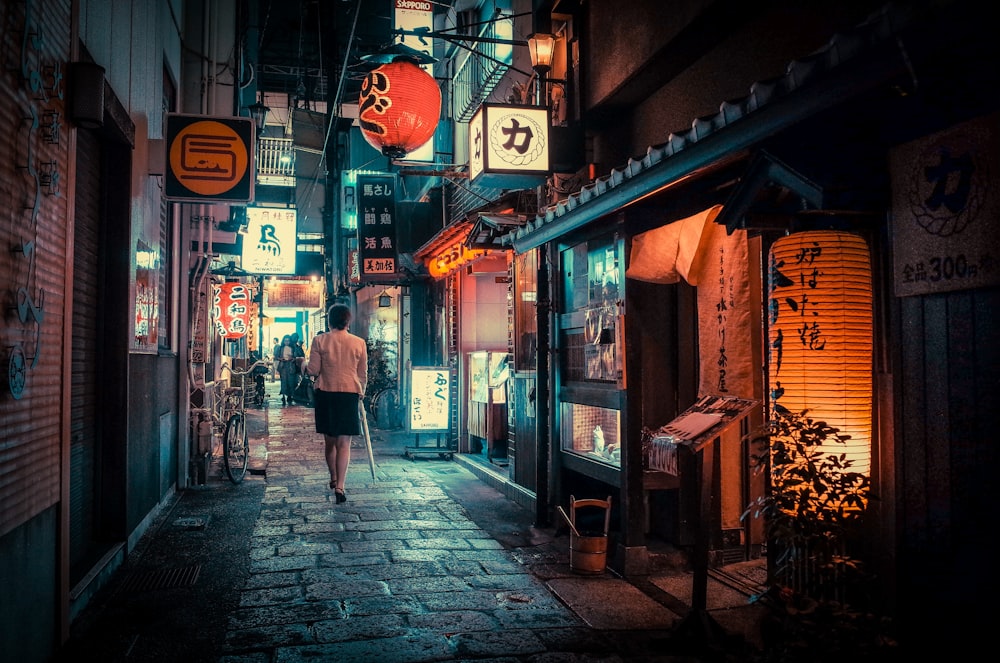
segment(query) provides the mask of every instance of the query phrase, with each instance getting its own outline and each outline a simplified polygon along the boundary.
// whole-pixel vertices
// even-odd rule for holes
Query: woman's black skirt
[[[361,428],[359,414],[359,394],[344,392],[325,392],[315,388],[314,392],[316,433],[333,436],[344,435],[361,435]]]

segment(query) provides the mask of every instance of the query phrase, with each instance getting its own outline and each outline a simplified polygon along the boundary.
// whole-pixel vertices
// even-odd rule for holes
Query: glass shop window
[[[516,332],[515,341],[515,371],[531,371],[536,369],[537,349],[537,312],[536,308],[537,298],[537,250],[532,250],[522,254],[515,256],[514,323]]]
[[[620,414],[618,410],[582,404],[561,402],[561,444],[564,451],[576,454],[593,460],[620,467],[621,456],[620,443]]]
[[[561,258],[562,279],[561,324],[560,324],[563,382],[617,383],[621,378],[622,357],[620,321],[623,302],[621,259],[625,242],[616,235],[589,240],[563,251]]]

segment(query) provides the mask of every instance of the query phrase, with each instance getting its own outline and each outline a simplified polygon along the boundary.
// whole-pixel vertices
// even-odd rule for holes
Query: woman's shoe
[[[346,495],[344,491],[339,489],[335,489],[336,503],[340,504],[341,503],[345,503],[347,500]]]

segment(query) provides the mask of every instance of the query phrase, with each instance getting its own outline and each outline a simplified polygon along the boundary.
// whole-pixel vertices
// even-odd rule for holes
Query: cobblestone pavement
[[[361,438],[356,439],[346,486],[348,502],[336,505],[310,409],[299,405],[261,410],[251,475],[236,487],[213,474],[210,487],[183,492],[131,555],[117,577],[74,626],[74,637],[63,651],[63,659],[296,663],[300,661],[383,662],[464,661],[751,661],[757,655],[753,640],[759,614],[748,611],[748,597],[729,588],[715,587],[709,596],[708,615],[689,616],[690,575],[673,568],[668,574],[627,581],[610,573],[582,577],[569,569],[568,536],[532,526],[531,515],[451,459],[407,459],[402,452],[407,439],[398,432],[373,430],[375,479]],[[128,579],[197,566],[197,580],[136,589]]]

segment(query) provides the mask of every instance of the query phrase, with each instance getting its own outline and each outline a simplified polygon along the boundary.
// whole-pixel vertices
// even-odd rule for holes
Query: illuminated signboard
[[[247,232],[243,239],[242,266],[248,272],[256,274],[277,275],[294,275],[296,271],[297,213],[294,208],[262,208],[248,207],[246,212],[247,218]]]
[[[389,282],[395,278],[397,269],[395,184],[397,180],[393,174],[359,174],[357,178],[358,233],[360,269],[359,274],[361,282]]]
[[[408,427],[411,432],[423,432],[448,431],[450,420],[450,384],[451,376],[449,367],[411,367],[411,392],[409,406]]]
[[[461,241],[456,241],[425,261],[430,275],[436,278],[445,276],[463,265],[473,261],[487,254],[488,250],[480,249],[470,249]]]
[[[543,182],[549,171],[549,112],[547,108],[512,105],[483,104],[469,123],[469,179],[474,184],[505,188],[528,188]]]
[[[254,177],[253,122],[249,118],[229,117],[210,117],[198,115],[167,114],[164,196],[169,200],[202,202],[210,201],[247,203],[252,200]]]

